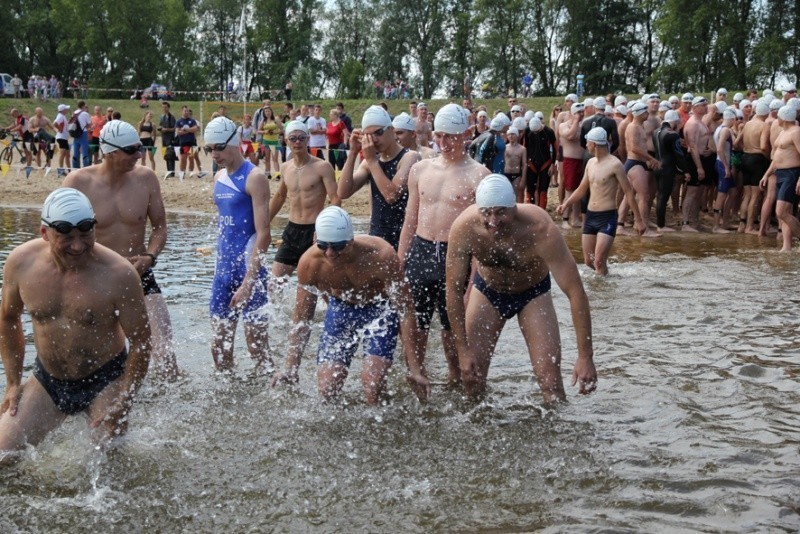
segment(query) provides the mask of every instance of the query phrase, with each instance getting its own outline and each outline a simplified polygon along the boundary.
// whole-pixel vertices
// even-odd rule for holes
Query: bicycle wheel
[[[0,153],[0,162],[5,163],[11,165],[11,161],[13,156],[13,153],[10,146],[5,146]]]

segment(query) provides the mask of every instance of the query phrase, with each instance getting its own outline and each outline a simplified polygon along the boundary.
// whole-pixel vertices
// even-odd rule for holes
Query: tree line
[[[736,88],[771,87],[784,78],[796,81],[800,65],[800,12],[793,3],[765,0],[594,0],[405,0],[396,3],[371,0],[97,0],[6,0],[0,27],[6,46],[0,48],[0,70],[26,77],[31,74],[84,79],[94,88],[143,88],[155,81],[182,90],[220,90],[231,80],[244,78],[247,89],[280,89],[291,79],[295,98],[335,97],[358,98],[374,95],[374,81],[404,79],[414,88],[415,96],[425,98],[452,86],[460,89],[466,76],[478,91],[483,83],[505,90],[520,91],[524,73],[531,73],[535,95],[550,96],[574,90],[577,73],[584,74],[586,93],[699,90],[708,91],[720,86]]]

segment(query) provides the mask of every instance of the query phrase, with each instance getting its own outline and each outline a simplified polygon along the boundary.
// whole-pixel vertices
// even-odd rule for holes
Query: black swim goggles
[[[207,154],[213,151],[216,152],[220,152],[225,150],[230,142],[233,138],[237,131],[235,128],[230,135],[224,143],[211,145],[207,145],[203,147],[205,153]]]
[[[85,233],[91,231],[97,223],[96,219],[91,218],[80,221],[74,225],[72,223],[65,221],[55,221],[51,222],[41,219],[46,226],[55,230],[61,234],[69,234],[74,229],[78,229],[80,233]]]
[[[145,148],[142,144],[126,146],[127,147],[121,147],[107,141],[101,138],[100,142],[122,151],[124,153],[128,155],[132,155],[138,153],[142,154],[145,150]]]
[[[341,252],[348,245],[350,241],[345,241],[331,242],[321,241],[317,240],[316,244],[319,249],[324,252],[329,248],[336,252]]]

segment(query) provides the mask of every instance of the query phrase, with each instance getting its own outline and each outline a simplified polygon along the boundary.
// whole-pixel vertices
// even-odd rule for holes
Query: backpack
[[[79,118],[82,112],[74,114],[72,118],[70,119],[68,129],[69,136],[74,138],[78,138],[82,136],[84,130],[81,126]]]

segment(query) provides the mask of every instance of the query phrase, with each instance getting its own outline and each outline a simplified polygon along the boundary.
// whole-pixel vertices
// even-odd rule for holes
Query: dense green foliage
[[[471,79],[475,94],[480,95],[483,83],[497,90],[521,91],[521,78],[527,71],[534,77],[534,94],[553,95],[573,89],[576,74],[586,75],[586,93],[695,90],[706,91],[718,87],[768,87],[785,78],[795,80],[800,69],[800,14],[794,4],[772,0],[735,0],[731,1],[647,0],[461,0],[382,2],[375,0],[144,0],[119,2],[112,0],[3,0],[0,30],[7,45],[0,48],[0,72],[86,79],[91,88],[143,88],[155,81],[182,90],[220,90],[228,81],[245,79],[248,87],[257,93],[264,89],[282,89],[287,79],[293,80],[295,98],[336,97],[362,97],[374,94],[373,81],[403,79],[412,85],[416,97],[428,98],[456,87],[459,95],[466,75]]]

